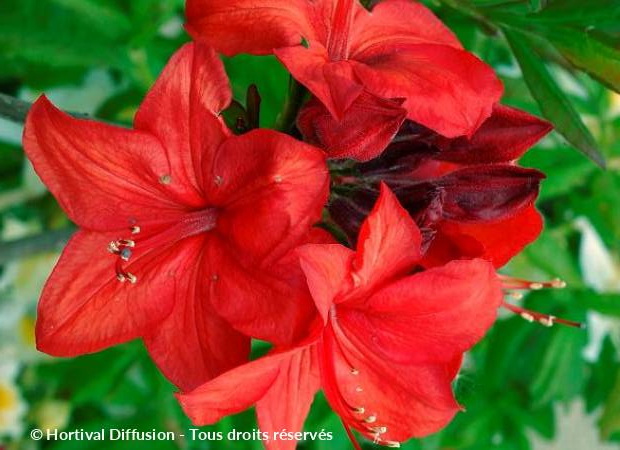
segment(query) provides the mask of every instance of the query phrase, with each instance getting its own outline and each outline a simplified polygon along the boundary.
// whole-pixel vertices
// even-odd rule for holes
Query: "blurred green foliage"
[[[620,278],[620,97],[609,89],[620,88],[620,3],[616,0],[445,0],[428,3],[458,35],[464,44],[497,70],[506,86],[505,102],[545,116],[555,124],[557,131],[525,156],[521,163],[547,173],[538,205],[546,217],[545,233],[506,268],[504,272],[531,279],[563,278],[570,284],[566,290],[541,291],[526,296],[525,307],[583,322],[594,311],[607,318],[620,318],[620,288],[594,286],[587,278],[588,265],[600,262],[583,250],[585,235],[576,218],[587,218],[615,262],[616,276]],[[58,94],[58,88],[83,98],[83,110],[94,109],[95,117],[128,125],[142,97],[175,49],[188,39],[182,30],[183,0],[1,0],[0,5],[0,93],[31,96],[43,90]],[[558,327],[548,329],[512,316],[499,321],[487,338],[472,351],[456,386],[459,401],[467,407],[446,430],[431,437],[406,443],[406,449],[530,449],[533,436],[553,441],[562,431],[561,410],[579,399],[596,419],[600,439],[620,443],[620,370],[616,338],[604,337],[601,351],[592,361],[582,356],[593,331]],[[157,429],[186,433],[191,426],[173,398],[174,388],[157,372],[140,343],[132,343],[96,354],[68,360],[17,357],[21,368],[17,383],[29,408],[24,436],[7,444],[9,449],[109,449],[110,442],[31,442],[27,430],[50,423],[49,410],[66,430],[113,428]],[[51,196],[32,184],[19,144],[0,132],[0,231],[8,232],[10,223],[28,224],[26,235],[62,227],[69,224]],[[243,56],[224,59],[237,102],[244,104],[248,85],[257,84],[262,99],[261,126],[272,126],[283,104],[289,76],[274,58]],[[336,415],[331,413],[323,397],[318,397],[307,423],[308,431],[333,431],[334,441],[301,443],[299,449],[331,450],[351,447]],[[114,442],[117,449],[262,449],[260,442],[194,442],[183,438],[176,442]],[[252,411],[228,418],[206,431],[250,430],[257,427]],[[103,101],[95,102],[88,96],[100,88],[85,83],[92,71],[103,71],[111,81]],[[33,318],[35,298],[13,298],[10,292],[0,291],[0,306],[12,301],[26,304],[25,318]],[[571,150],[567,142],[598,162],[606,160],[608,171],[602,171],[584,156]]]

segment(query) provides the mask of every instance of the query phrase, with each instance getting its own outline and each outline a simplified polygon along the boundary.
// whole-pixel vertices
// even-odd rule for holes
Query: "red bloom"
[[[227,55],[242,53],[263,54],[274,53],[293,75],[319,99],[334,117],[341,118],[364,91],[385,99],[402,98],[409,118],[449,137],[472,134],[490,114],[493,105],[501,96],[503,87],[490,68],[468,52],[464,51],[455,36],[426,7],[408,0],[383,0],[369,12],[362,7],[358,0],[199,0],[188,0],[186,6],[189,32],[194,38],[205,41]]]
[[[280,441],[272,433],[280,430],[295,431],[300,430],[316,390],[321,386],[334,410],[340,415],[347,430],[354,428],[367,437],[385,445],[394,445],[413,436],[421,436],[437,431],[448,423],[459,409],[450,386],[460,366],[462,354],[479,340],[494,321],[502,299],[501,285],[491,264],[482,260],[458,261],[436,268],[411,274],[420,262],[421,235],[415,224],[390,191],[383,186],[379,201],[363,225],[356,253],[340,245],[305,245],[298,250],[310,290],[325,324],[315,336],[294,349],[274,353],[228,372],[187,394],[178,395],[188,416],[197,424],[213,423],[225,415],[237,412],[256,403],[260,430],[271,433],[270,449],[286,449],[294,447],[294,443]]]
[[[233,137],[218,115],[231,102],[231,91],[221,62],[210,48],[188,44],[175,54],[137,112],[134,130],[73,118],[56,109],[44,96],[31,109],[25,128],[24,147],[37,172],[79,230],[69,243],[41,295],[36,333],[38,349],[54,355],[69,356],[96,351],[140,336],[163,373],[186,390],[246,360],[249,340],[229,325],[222,317],[234,323],[237,330],[283,344],[296,338],[295,333],[304,333],[314,309],[299,269],[290,266],[290,249],[308,241],[309,228],[319,219],[327,194],[328,176],[323,155],[318,150],[277,132],[259,130]]]
[[[534,205],[543,174],[535,170],[518,167],[515,162],[527,149],[551,130],[549,123],[516,109],[498,105],[491,116],[471,138],[448,139],[410,122],[406,123],[392,143],[379,158],[351,167],[351,176],[343,176],[340,181],[342,189],[335,188],[329,208],[332,218],[354,242],[360,226],[378,195],[378,181],[385,181],[392,189],[423,231],[425,253],[424,266],[442,265],[453,259],[480,257],[491,261],[498,267],[503,265],[526,245],[538,236],[542,227],[542,220]],[[320,144],[325,145],[328,141],[325,137],[335,130],[327,127]]]

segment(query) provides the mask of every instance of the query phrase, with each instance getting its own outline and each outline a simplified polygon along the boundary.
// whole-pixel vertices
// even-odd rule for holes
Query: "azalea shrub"
[[[495,2],[487,0],[420,2],[412,0],[139,0],[135,2],[78,0],[40,2],[12,0],[0,7],[0,61],[7,69],[0,77],[0,138],[6,140],[0,175],[2,293],[9,337],[0,346],[9,375],[0,393],[0,448],[265,448],[269,450],[355,448],[539,448],[551,439],[564,448],[595,448],[620,437],[620,372],[617,363],[620,265],[618,139],[620,132],[620,4],[597,0],[587,7],[573,0]],[[129,438],[97,440],[97,432],[112,429],[133,430]],[[48,430],[75,432],[75,438],[50,437]]]

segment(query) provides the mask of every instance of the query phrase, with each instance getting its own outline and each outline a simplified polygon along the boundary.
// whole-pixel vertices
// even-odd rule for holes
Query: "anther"
[[[535,320],[534,316],[526,312],[522,312],[520,315],[523,319],[529,322],[533,322]]]
[[[356,409],[355,407],[353,411],[358,414],[364,414],[365,412],[365,408],[363,407],[357,407]]]
[[[134,275],[130,273],[126,273],[125,275],[129,281],[130,283],[135,284],[137,281],[137,277]]]
[[[550,316],[546,317],[543,317],[539,319],[539,323],[540,323],[544,326],[549,327],[553,326],[555,318],[554,316]]]
[[[377,418],[377,416],[375,415],[371,415],[364,419],[364,422],[368,423],[372,423],[376,422]]]
[[[111,253],[115,254],[119,252],[119,249],[117,243],[114,241],[113,241],[108,244],[108,251]]]
[[[130,228],[132,234],[139,234],[141,232],[141,228],[138,226],[132,226],[131,229]]]
[[[169,174],[165,174],[159,177],[159,182],[164,185],[168,185],[172,182],[171,177]]]
[[[215,175],[214,182],[217,186],[221,186],[223,182],[223,180],[222,176],[218,176],[220,175],[216,176]]]
[[[126,281],[126,277],[123,274],[119,273],[116,276],[118,281],[123,283],[124,282]]]
[[[401,446],[401,444],[399,442],[395,441],[385,441],[385,446],[392,448],[400,448]]]
[[[132,252],[130,248],[124,248],[124,249],[120,251],[120,256],[122,260],[127,261],[131,258],[132,254]]]
[[[115,243],[120,246],[131,247],[135,247],[135,241],[131,240],[120,240]]]
[[[352,368],[350,371],[351,374],[354,375],[359,375],[359,373],[360,373],[358,369]]]
[[[529,287],[530,289],[535,290],[540,290],[544,287],[542,283],[536,282],[534,282],[529,285]]]
[[[553,288],[562,289],[566,287],[567,285],[568,284],[564,281],[558,278],[555,279],[551,281],[551,285]]]
[[[386,426],[381,426],[379,427],[373,427],[369,428],[373,431],[374,434],[383,434],[387,433],[388,429]]]

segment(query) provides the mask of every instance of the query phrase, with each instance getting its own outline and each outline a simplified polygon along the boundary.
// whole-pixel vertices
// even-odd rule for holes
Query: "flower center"
[[[151,230],[144,230],[137,223],[132,225],[129,229],[131,237],[120,238],[108,244],[107,250],[118,258],[115,265],[116,278],[123,283],[127,281],[132,284],[136,283],[138,279],[137,275],[131,272],[127,266],[138,251],[143,255],[150,250],[173,244],[183,239],[209,231],[215,228],[217,223],[218,211],[214,208],[206,208],[206,209],[190,212],[182,216],[179,221],[163,229]]]

